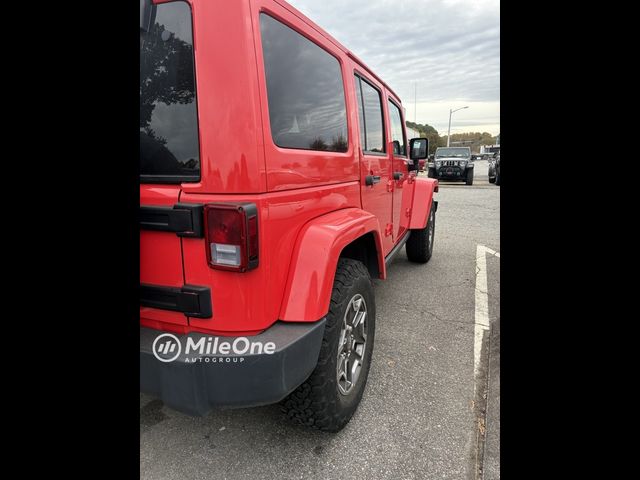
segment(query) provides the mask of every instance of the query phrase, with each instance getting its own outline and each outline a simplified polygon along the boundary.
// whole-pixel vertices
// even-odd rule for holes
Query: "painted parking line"
[[[478,244],[476,252],[476,271],[475,294],[474,350],[474,378],[477,378],[479,372],[481,351],[484,334],[489,328],[490,324],[488,306],[488,298],[487,275],[486,258],[488,254],[500,258],[500,253],[493,250],[483,245]]]
[[[490,329],[490,323],[488,302],[487,269],[486,255],[500,257],[500,253],[493,250],[483,245],[478,244],[476,248],[476,269],[475,302],[474,343],[474,399],[475,413],[477,420],[475,459],[475,473],[474,478],[479,479],[484,478],[484,454],[487,426],[488,390],[488,363],[489,355],[488,348],[485,354],[486,363],[481,374],[481,368],[482,358],[481,358],[483,343],[489,344],[489,339],[484,336]]]

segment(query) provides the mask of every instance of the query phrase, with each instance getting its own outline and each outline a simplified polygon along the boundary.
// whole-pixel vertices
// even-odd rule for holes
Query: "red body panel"
[[[433,193],[438,191],[438,180],[430,178],[419,177],[415,177],[412,188],[413,192],[411,204],[411,214],[409,220],[409,229],[420,229],[425,228],[433,200]]]
[[[290,272],[279,318],[286,321],[293,321],[301,319],[316,320],[321,318],[327,313],[338,259],[343,248],[358,238],[368,233],[373,232],[379,254],[378,261],[381,276],[386,276],[385,263],[381,251],[381,242],[379,222],[375,216],[358,208],[351,208],[330,213],[315,219],[304,226],[300,234],[300,238],[294,251]]]
[[[328,34],[287,3],[273,0],[187,0],[192,8],[201,168],[201,181],[173,186],[141,185],[142,205],[170,206],[176,203],[251,202],[257,205],[259,226],[259,263],[257,268],[243,273],[213,269],[207,263],[205,238],[180,237],[170,232],[141,231],[141,283],[179,287],[185,284],[207,286],[211,289],[213,318],[187,318],[184,314],[141,307],[141,325],[178,332],[198,331],[233,335],[258,333],[278,321],[316,321],[327,313],[337,262],[343,248],[366,233],[374,233],[380,277],[386,278],[385,257],[408,228],[424,228],[437,181],[410,177],[406,158],[394,157],[388,145],[386,155],[362,154],[354,77],[356,72],[381,91],[386,145],[392,141],[387,100],[391,99],[402,108],[400,100],[386,84]],[[347,112],[348,149],[345,153],[287,149],[274,145],[271,135],[259,17],[263,11],[292,28],[333,55],[341,65]],[[366,175],[381,176],[380,184],[365,187]],[[402,173],[402,179],[393,180],[393,171]]]
[[[190,326],[214,330],[219,333],[265,329],[278,319],[282,299],[290,269],[291,258],[301,229],[311,220],[332,212],[360,206],[359,185],[356,181],[343,184],[258,195],[243,195],[241,200],[256,203],[259,213],[259,266],[255,269],[241,274],[213,269],[207,265],[204,239],[183,238],[183,246],[186,284],[210,285],[212,290],[213,319],[189,319]],[[199,203],[229,201],[229,195],[190,195],[182,194],[181,201],[187,203]],[[314,320],[318,318],[305,317],[291,318],[297,321]]]
[[[392,223],[392,210],[393,190],[388,189],[388,185],[392,182],[392,173],[391,162],[388,155],[382,156],[370,155],[362,154],[361,161],[362,208],[376,216],[380,226],[383,255],[386,256],[392,249],[394,244],[392,235],[385,235],[385,228]],[[380,181],[377,185],[365,186],[365,177],[368,175],[380,176]]]
[[[393,159],[393,173],[399,172],[402,176],[400,180],[393,180],[393,205],[392,209],[393,239],[394,244],[400,239],[405,232],[407,227],[405,211],[403,207],[411,196],[412,192],[407,187],[409,172],[407,163],[409,158],[395,156]]]
[[[188,0],[192,7],[194,43],[201,159],[201,182],[181,184],[185,192],[238,194],[262,192],[266,191],[266,179],[258,81],[264,69],[256,60],[253,27],[259,32],[259,25],[253,25],[249,1],[232,1]]]
[[[140,283],[176,287],[184,285],[182,262],[182,257],[179,237],[163,232],[140,230]],[[140,205],[155,206],[172,206],[177,203],[180,191],[179,186],[141,185],[140,190]],[[140,307],[141,321],[159,321],[165,323],[181,325],[187,325],[187,319],[183,314],[169,311],[146,307]]]

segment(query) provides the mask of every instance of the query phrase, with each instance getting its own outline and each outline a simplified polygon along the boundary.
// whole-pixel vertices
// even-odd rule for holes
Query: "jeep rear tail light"
[[[204,210],[206,253],[209,266],[216,269],[244,272],[256,268],[258,264],[258,256],[259,246],[257,208],[254,203],[221,203],[219,204],[205,204]]]

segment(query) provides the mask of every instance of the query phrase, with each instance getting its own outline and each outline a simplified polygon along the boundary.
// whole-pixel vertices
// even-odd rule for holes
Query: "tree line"
[[[472,153],[479,153],[481,145],[492,145],[496,143],[496,137],[487,132],[466,132],[451,135],[450,146],[470,146]],[[428,138],[429,142],[429,154],[434,153],[437,147],[445,147],[447,144],[447,135],[441,136],[435,128],[427,124],[421,124],[407,121],[406,126],[412,128],[420,132],[420,136]]]

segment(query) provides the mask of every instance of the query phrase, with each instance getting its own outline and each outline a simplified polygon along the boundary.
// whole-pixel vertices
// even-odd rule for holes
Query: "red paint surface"
[[[195,331],[234,335],[259,333],[277,321],[316,321],[327,313],[337,261],[344,247],[361,236],[372,233],[375,239],[381,278],[386,278],[384,259],[407,228],[424,228],[437,181],[423,178],[410,179],[406,159],[387,154],[380,156],[362,154],[353,77],[356,71],[381,91],[387,144],[391,142],[389,123],[388,98],[401,105],[400,99],[370,70],[323,30],[285,2],[270,0],[188,0],[193,12],[195,61],[201,157],[201,182],[175,186],[141,185],[140,203],[144,205],[172,205],[176,203],[253,202],[259,209],[259,267],[243,273],[211,269],[207,264],[205,239],[199,238],[180,238],[175,233],[141,231],[141,282],[169,286],[188,284],[210,286],[212,294],[213,317],[209,319],[187,318],[184,314],[141,307],[141,325],[182,333]],[[284,149],[274,145],[271,135],[258,14],[264,11],[293,28],[335,56],[341,64],[347,109],[349,149],[343,153]],[[365,186],[366,175],[378,175],[382,179],[375,186]],[[393,171],[402,172],[402,180],[393,180]],[[390,224],[390,235],[383,234]]]

